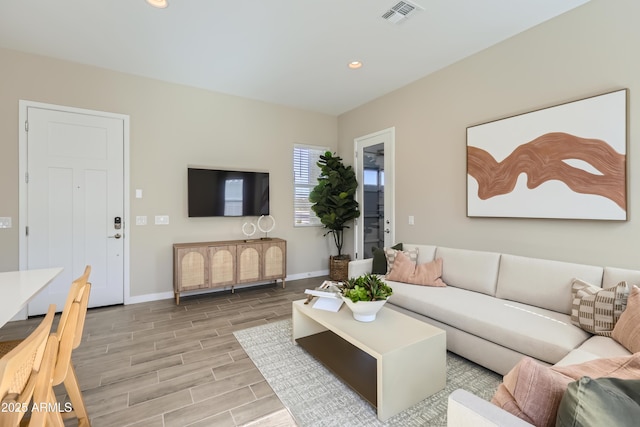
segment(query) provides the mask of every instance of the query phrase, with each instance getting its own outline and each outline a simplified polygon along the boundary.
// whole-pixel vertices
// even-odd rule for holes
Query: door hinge
[[[25,228],[25,235],[28,236],[29,236],[29,228],[27,225]]]
[[[27,121],[25,121],[25,131],[28,132],[29,130],[29,122]]]
[[[29,173],[27,172],[25,172],[25,183],[29,183]]]

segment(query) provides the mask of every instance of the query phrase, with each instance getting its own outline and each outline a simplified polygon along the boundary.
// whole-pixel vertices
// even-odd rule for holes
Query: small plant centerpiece
[[[376,275],[370,274],[366,274],[355,278],[351,278],[344,282],[341,289],[343,299],[352,312],[355,320],[366,322],[370,322],[375,320],[377,312],[382,308],[387,299],[393,292],[392,288],[390,287]]]

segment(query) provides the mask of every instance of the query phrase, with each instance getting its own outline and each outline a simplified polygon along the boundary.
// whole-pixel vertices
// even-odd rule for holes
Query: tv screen
[[[245,216],[254,216],[269,215],[269,173],[265,172],[237,171],[209,169],[188,168],[188,217]]]

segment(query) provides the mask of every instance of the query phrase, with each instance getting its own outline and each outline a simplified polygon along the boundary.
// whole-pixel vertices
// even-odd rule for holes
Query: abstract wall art
[[[627,220],[626,174],[627,130],[627,89],[624,89],[474,126],[467,127],[467,217],[499,217],[613,220]]]

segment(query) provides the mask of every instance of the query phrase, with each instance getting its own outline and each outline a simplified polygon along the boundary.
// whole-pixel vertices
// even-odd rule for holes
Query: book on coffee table
[[[343,302],[340,290],[337,285],[337,282],[325,281],[322,285],[314,289],[307,289],[304,291],[308,296],[306,304],[314,297],[319,297],[312,307],[318,309],[336,312],[339,310]]]
[[[331,297],[319,297],[314,304],[312,308],[319,309],[334,312],[338,312],[343,303],[344,300]]]

